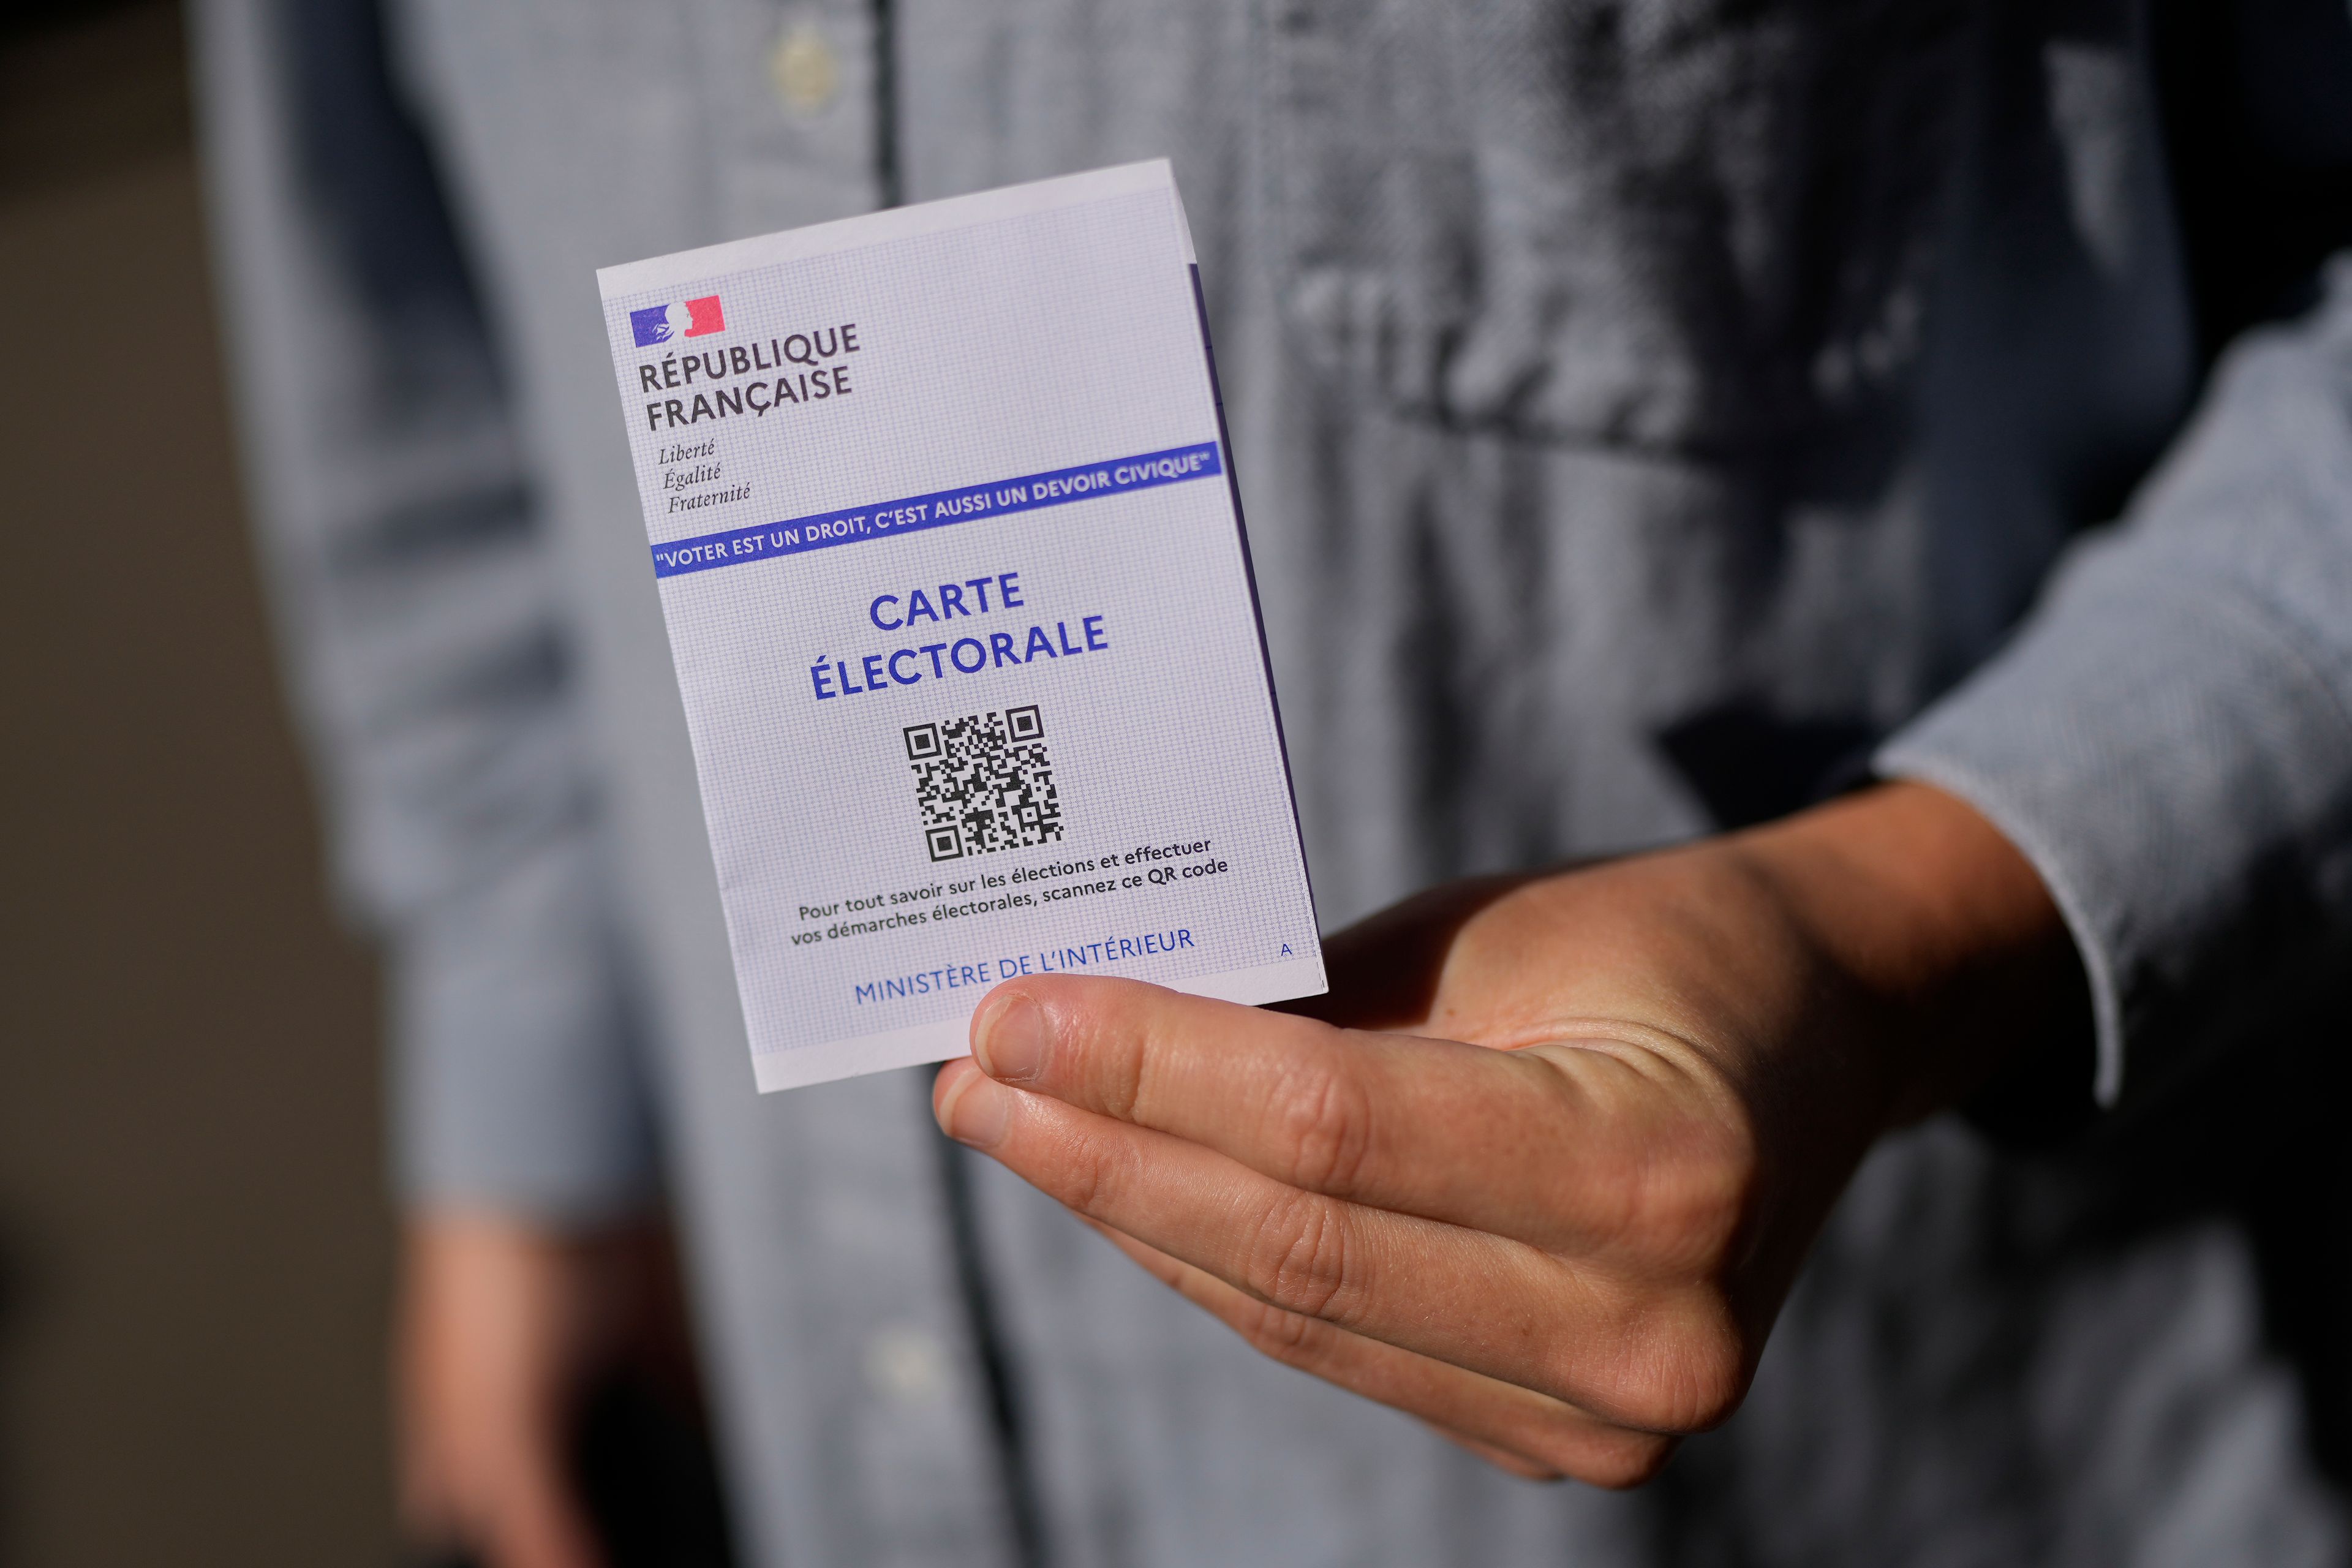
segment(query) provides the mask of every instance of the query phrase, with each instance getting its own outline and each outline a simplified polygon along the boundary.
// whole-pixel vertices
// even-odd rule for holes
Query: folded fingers
[[[1192,1267],[1280,1315],[1264,1319],[1265,1333],[1297,1320],[1314,1320],[1465,1371],[1578,1405],[1613,1425],[1675,1432],[1704,1425],[1728,1401],[1709,1400],[1677,1351],[1686,1337],[1676,1321],[1693,1299],[1580,1267],[1507,1237],[1345,1201],[1286,1184],[1206,1146],[993,1082],[969,1062],[943,1068],[934,1094],[941,1125],[954,1136],[984,1151],[1073,1210]]]
[[[1566,1402],[1355,1333],[1328,1322],[1275,1307],[1193,1266],[1098,1223],[1096,1227],[1148,1271],[1223,1321],[1262,1354],[1411,1415],[1486,1460],[1528,1479],[1549,1479],[1567,1476],[1604,1487],[1633,1486],[1650,1478],[1672,1453],[1673,1438],[1609,1424]]]

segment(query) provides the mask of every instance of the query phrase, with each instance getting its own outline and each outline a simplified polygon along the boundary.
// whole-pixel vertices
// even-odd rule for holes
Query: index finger
[[[997,1080],[1207,1146],[1273,1179],[1310,1192],[1515,1237],[1551,1250],[1582,1250],[1645,1233],[1644,1216],[1673,1195],[1656,1184],[1669,1143],[1683,1132],[1656,1077],[1677,1070],[1668,1058],[1586,1051],[1564,1071],[1559,1052],[1503,1051],[1451,1041],[1361,1032],[1121,980],[1070,976],[1026,978],[998,987],[974,1015],[972,1037],[975,1062]]]

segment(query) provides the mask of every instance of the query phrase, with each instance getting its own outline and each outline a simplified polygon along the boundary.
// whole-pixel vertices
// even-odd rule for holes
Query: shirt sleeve
[[[645,1196],[652,1164],[626,990],[555,577],[488,339],[427,155],[391,87],[376,8],[367,0],[201,0],[192,7],[206,179],[250,498],[294,696],[325,794],[337,883],[345,909],[387,944],[392,994],[394,1142],[398,1184],[409,1202],[494,1207],[570,1223],[632,1205]]]
[[[2096,1098],[2110,1108],[2175,1081],[2236,1024],[2343,964],[2352,945],[2352,252],[2331,264],[2318,305],[2300,321],[2248,334],[2224,356],[2191,423],[2117,526],[2073,551],[2011,646],[1885,744],[1876,771],[1934,784],[1972,803],[2034,862],[2071,926],[2090,980],[2097,1030]]]

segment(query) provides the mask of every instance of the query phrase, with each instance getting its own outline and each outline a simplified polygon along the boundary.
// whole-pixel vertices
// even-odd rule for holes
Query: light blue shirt
[[[2126,3],[1698,5],[1318,0],[408,0],[391,14],[399,104],[373,77],[367,6],[205,0],[196,7],[213,192],[257,514],[336,829],[341,886],[393,955],[401,1182],[407,1196],[585,1220],[642,1200],[659,1166],[686,1224],[747,1555],[762,1563],[918,1564],[1015,1562],[1021,1495],[1054,1564],[2314,1563],[2343,1554],[2341,1504],[2305,1458],[2295,1384],[2267,1349],[2247,1235],[2199,1205],[2151,1198],[2172,1148],[2122,1134],[2065,1162],[2009,1160],[1950,1121],[1887,1142],[1864,1169],[1788,1309],[1744,1412],[1633,1497],[1512,1482],[1394,1415],[1260,1360],[1001,1170],[970,1166],[959,1220],[918,1075],[756,1097],[595,303],[595,267],[874,207],[1128,159],[1172,155],[1195,230],[1320,915],[1332,927],[1440,877],[1662,843],[1801,805],[1868,759],[1971,800],[2032,858],[2067,914],[2094,988],[2099,1100],[2121,1106],[2226,1070],[2259,1005],[2345,962],[2352,908],[2352,271],[2303,319],[2243,342],[2202,388],[2138,16]],[[986,1330],[1018,1406],[1017,1465],[989,1403]]]

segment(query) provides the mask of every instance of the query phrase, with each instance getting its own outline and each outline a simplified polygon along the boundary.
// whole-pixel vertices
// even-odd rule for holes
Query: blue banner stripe
[[[1221,475],[1218,446],[1212,442],[772,523],[653,545],[656,576],[663,578],[843,544],[897,536],[993,516]]]

